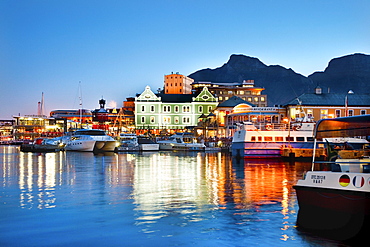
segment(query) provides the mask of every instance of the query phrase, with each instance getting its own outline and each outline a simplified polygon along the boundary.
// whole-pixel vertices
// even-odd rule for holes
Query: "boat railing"
[[[300,127],[299,123],[290,124],[286,123],[255,123],[252,125],[256,128],[251,127],[251,125],[244,125],[244,129],[249,130],[275,131],[290,130],[299,130],[300,128]]]
[[[316,161],[314,162],[314,166],[315,166],[313,170],[320,171],[344,172],[349,173],[370,173],[370,158],[364,158],[362,159],[341,159],[334,161]]]

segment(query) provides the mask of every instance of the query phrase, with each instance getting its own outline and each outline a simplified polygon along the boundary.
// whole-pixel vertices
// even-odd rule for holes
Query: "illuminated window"
[[[150,117],[150,121],[152,124],[155,123],[155,118],[156,117],[152,116]]]
[[[271,142],[272,141],[272,137],[264,137],[264,141]]]
[[[262,141],[262,136],[258,136],[258,141]]]
[[[174,119],[175,124],[179,124],[179,117],[176,116]]]
[[[183,106],[183,112],[186,113],[190,112],[190,106]]]
[[[275,137],[275,141],[278,142],[282,142],[283,141],[283,137]]]

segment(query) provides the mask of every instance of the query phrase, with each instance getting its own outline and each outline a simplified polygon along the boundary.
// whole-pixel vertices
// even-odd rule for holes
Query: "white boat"
[[[282,158],[283,148],[289,148],[289,150],[311,150],[310,156],[311,158],[314,147],[313,130],[316,123],[304,121],[291,124],[286,123],[274,124],[255,125],[250,122],[238,123],[238,129],[234,134],[232,142],[232,155],[237,157],[252,158]],[[366,139],[345,137],[341,138],[329,138],[329,137],[317,143],[317,147],[321,147],[322,152],[326,146],[326,141],[332,142],[342,146],[346,143],[350,143],[355,149],[361,148],[365,144],[369,143]]]
[[[153,141],[148,137],[144,136],[138,136],[135,134],[121,133],[120,136],[120,146],[116,148],[118,149],[116,150],[125,152],[130,151],[158,151],[159,149],[159,144],[158,144]]]
[[[105,133],[105,131],[96,129],[81,129],[74,132],[69,136],[67,136],[65,150],[70,151],[78,151],[99,152],[113,152],[117,146],[117,142],[110,136]]]
[[[138,140],[139,148],[140,151],[159,151],[160,144],[154,142],[153,140],[146,136],[138,136]]]
[[[121,151],[125,152],[130,151],[139,151],[139,147],[137,135],[132,133],[121,133],[119,136],[119,141],[120,145],[117,147],[117,151]]]
[[[299,205],[299,211],[297,221],[297,225],[302,228],[315,231],[339,239],[345,239],[361,237],[366,235],[367,231],[370,227],[370,157],[359,157],[355,159],[347,159],[339,158],[332,162],[316,162],[314,155],[312,167],[294,187],[296,191]],[[370,115],[320,120],[317,124],[314,133],[315,141],[320,138],[346,137],[355,136],[370,136]],[[316,169],[319,164],[321,169]]]
[[[171,136],[166,140],[156,140],[159,145],[159,149],[162,150],[176,150],[195,151],[204,151],[206,147],[204,143],[198,143],[196,138],[195,138],[193,134],[185,132],[183,133],[177,133]]]

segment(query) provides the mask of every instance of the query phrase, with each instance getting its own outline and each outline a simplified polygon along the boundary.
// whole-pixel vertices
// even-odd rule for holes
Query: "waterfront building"
[[[164,93],[167,94],[192,94],[192,88],[191,84],[195,81],[194,80],[186,76],[182,75],[177,72],[176,74],[172,73],[169,75],[165,75],[164,78]]]
[[[173,133],[177,131],[196,127],[201,119],[198,118],[203,114],[208,116],[215,109],[218,104],[217,100],[208,90],[205,86],[198,95],[188,94],[162,94],[164,93],[155,94],[148,85],[144,90],[145,91],[135,98],[135,107],[136,111],[135,116],[135,120],[136,128],[140,134],[148,131],[153,134],[168,133]]]
[[[350,90],[347,94],[333,93],[323,93],[320,87],[317,87],[314,93],[305,93],[287,103],[285,106],[286,107],[288,116],[293,120],[303,118],[304,113],[310,119],[317,121],[321,119],[351,116],[370,114],[370,94],[357,94]]]
[[[78,128],[80,123],[85,124],[91,124],[92,122],[92,113],[90,110],[86,109],[74,109],[72,110],[69,109],[65,110],[52,110],[49,114],[51,118],[60,119],[66,119],[69,124],[70,122],[71,127],[74,128]]]
[[[57,119],[49,117],[42,115],[27,115],[23,116],[13,116],[15,122],[13,126],[13,132],[14,140],[33,140],[39,137],[53,137],[62,136],[66,129],[67,123],[66,119]]]
[[[192,87],[194,92],[199,93],[203,87],[207,87],[208,89],[218,100],[220,102],[226,101],[234,96],[236,96],[242,99],[259,107],[267,107],[267,95],[262,94],[263,88],[259,87],[255,87],[254,80],[245,80],[241,83],[237,82],[233,83],[209,82],[193,82]]]
[[[0,143],[5,142],[13,140],[12,139],[13,126],[15,121],[13,120],[0,120]]]

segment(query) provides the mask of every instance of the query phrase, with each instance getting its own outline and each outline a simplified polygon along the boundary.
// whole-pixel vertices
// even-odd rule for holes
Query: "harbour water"
[[[75,152],[62,152],[41,154],[20,152],[18,146],[0,146],[0,246],[323,246],[346,246],[345,244],[313,235],[297,229],[296,222],[298,207],[295,191],[292,187],[305,171],[311,167],[309,163],[298,162],[292,163],[275,160],[233,160],[228,154],[199,152],[189,153],[173,152],[102,154]]]

